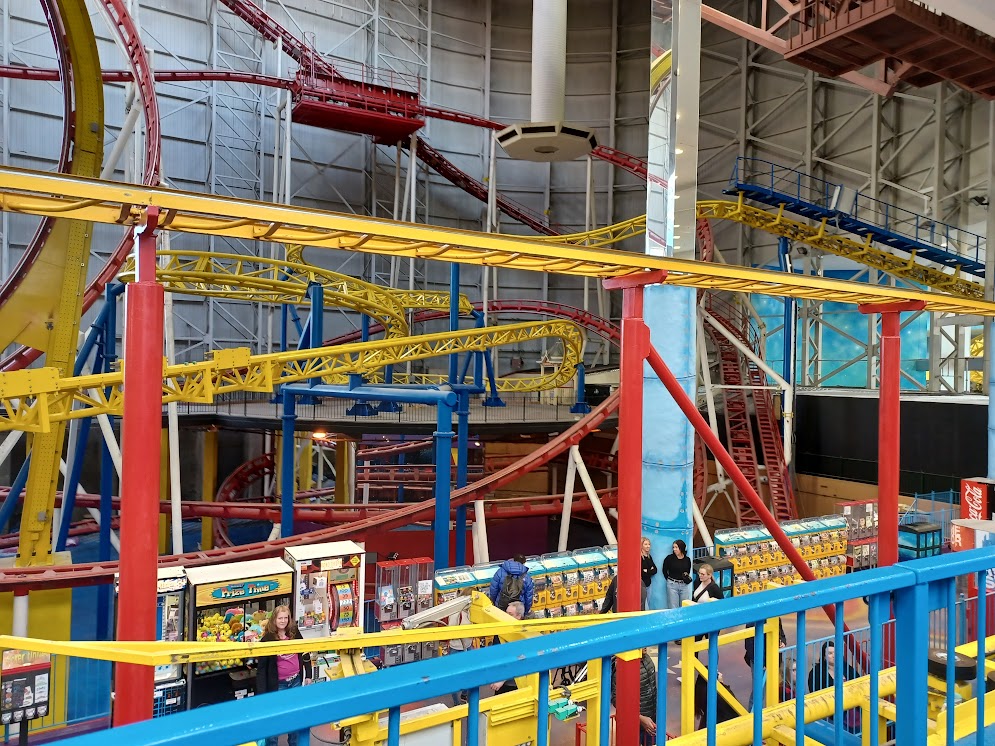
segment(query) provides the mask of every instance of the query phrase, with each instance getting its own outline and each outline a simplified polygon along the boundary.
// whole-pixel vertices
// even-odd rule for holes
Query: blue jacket
[[[530,613],[533,601],[534,591],[534,582],[528,574],[529,570],[526,566],[509,558],[502,564],[492,578],[488,594],[491,601],[496,604],[506,575],[519,576],[524,576],[522,592],[520,600],[524,604],[526,616]]]

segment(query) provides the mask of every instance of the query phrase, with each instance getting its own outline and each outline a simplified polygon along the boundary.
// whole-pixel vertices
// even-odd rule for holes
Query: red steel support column
[[[640,549],[642,507],[643,369],[650,343],[649,330],[642,319],[644,285],[662,282],[666,275],[660,271],[631,277],[603,281],[605,289],[623,289],[621,336],[618,469],[620,475],[618,489],[618,557],[617,612],[640,611],[641,558]],[[639,707],[639,678],[640,662],[638,658],[630,661],[616,660],[616,716],[618,744],[638,744],[640,740]],[[665,730],[665,724],[659,724],[660,733]]]
[[[878,495],[879,531],[878,544],[878,565],[884,567],[898,563],[900,444],[901,331],[900,312],[921,310],[925,304],[921,301],[896,304],[867,304],[858,306],[863,314],[881,313],[879,394]]]
[[[119,609],[117,631],[117,640],[148,641],[156,640],[156,593],[159,497],[160,448],[158,434],[161,428],[164,304],[164,290],[156,281],[156,233],[158,209],[150,206],[146,212],[146,222],[138,231],[136,257],[136,280],[126,288],[126,314],[122,434],[122,453]],[[114,726],[152,718],[154,667],[122,663],[116,667],[115,685]]]

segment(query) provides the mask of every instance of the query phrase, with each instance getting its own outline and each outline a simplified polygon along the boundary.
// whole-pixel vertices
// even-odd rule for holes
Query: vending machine
[[[185,607],[187,592],[187,578],[183,567],[158,568],[157,576],[157,640],[171,642],[183,640],[185,628]],[[158,717],[185,710],[187,698],[187,684],[184,667],[182,664],[156,665],[154,671],[154,699],[153,716]],[[126,612],[115,603],[115,617]],[[115,575],[115,599],[118,589],[119,578]]]
[[[292,607],[293,589],[293,570],[282,560],[274,558],[206,567],[190,568],[186,571],[191,598],[187,626],[187,639],[194,641],[216,641],[251,642],[260,640],[273,609],[279,606]],[[190,708],[251,696],[254,692],[255,673],[247,668],[242,658],[232,658],[227,660],[190,664],[187,671]]]
[[[182,640],[184,636],[185,608],[187,581],[184,569],[179,567],[159,568],[157,580],[157,639],[170,642]],[[186,709],[186,697],[187,683],[184,677],[184,667],[180,664],[155,666],[154,679],[154,716],[159,717]]]
[[[365,547],[350,540],[305,546],[292,547],[285,550],[284,560],[293,569],[295,589],[293,615],[303,636],[309,638],[328,636],[339,628],[355,627],[362,630],[365,575]]]

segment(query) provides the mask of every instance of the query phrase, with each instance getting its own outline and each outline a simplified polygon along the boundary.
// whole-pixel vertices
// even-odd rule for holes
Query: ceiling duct
[[[571,160],[588,154],[598,145],[593,130],[564,121],[567,24],[567,0],[533,0],[533,15],[531,85],[531,122],[508,126],[496,135],[498,142],[509,155],[518,159],[546,162]]]

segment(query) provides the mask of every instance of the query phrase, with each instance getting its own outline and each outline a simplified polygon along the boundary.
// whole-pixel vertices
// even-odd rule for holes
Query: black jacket
[[[721,590],[717,583],[713,579],[704,590],[705,596],[702,596],[699,600],[704,601],[706,597],[716,600],[721,600],[724,598]],[[692,594],[692,600],[694,600],[697,592],[701,585],[699,581],[696,580]]]
[[[640,715],[648,717],[656,723],[657,717],[657,672],[652,660],[644,650],[640,662],[640,703]],[[611,667],[611,702],[614,706],[616,702],[616,658],[613,656]]]
[[[654,561],[651,556],[641,556],[641,564],[642,582],[647,587],[651,586],[652,577],[657,574],[658,569]]]
[[[611,580],[604,599],[600,613],[616,612],[617,600],[617,573]],[[641,604],[641,609],[646,611],[647,605],[647,587],[644,583],[640,588]]]
[[[259,694],[278,690],[279,681],[276,655],[257,658],[257,666],[255,692]],[[312,667],[309,653],[298,653],[303,678],[312,679]],[[276,636],[266,632],[260,639],[260,642],[272,642],[277,640]],[[304,639],[298,630],[293,639]]]

